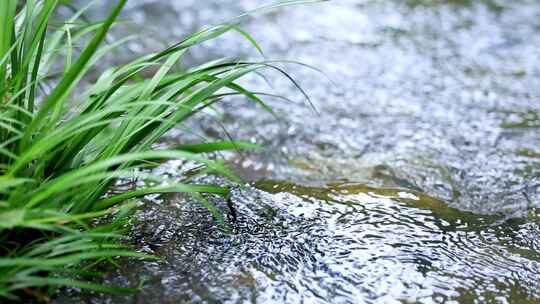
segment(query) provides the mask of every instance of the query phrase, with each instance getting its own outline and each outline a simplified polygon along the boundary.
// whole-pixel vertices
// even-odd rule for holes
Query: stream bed
[[[428,0],[391,1],[338,0],[315,4],[294,6],[242,19],[242,27],[260,43],[268,59],[292,59],[320,68],[325,75],[302,65],[282,64],[312,98],[313,108],[284,76],[270,71],[265,78],[255,77],[242,81],[248,88],[284,95],[292,101],[267,99],[282,120],[278,120],[244,99],[229,99],[165,137],[164,144],[234,137],[263,145],[264,150],[219,154],[246,183],[239,185],[215,176],[202,176],[199,181],[233,185],[229,200],[211,198],[227,217],[233,231],[229,234],[196,202],[183,195],[150,196],[137,217],[129,242],[141,251],[162,257],[159,261],[126,260],[108,274],[105,283],[126,286],[144,286],[139,294],[124,296],[99,295],[74,291],[58,298],[57,303],[273,303],[538,303],[540,299],[540,2],[533,0],[506,1]],[[125,16],[144,27],[142,42],[128,43],[124,52],[160,50],[163,41],[174,41],[204,25],[218,23],[268,2],[259,0],[241,1],[224,0],[182,1],[131,0]],[[187,66],[223,56],[262,59],[241,35],[230,35],[193,50],[185,61]],[[174,160],[155,171],[180,178],[191,164]],[[95,7],[91,13],[102,18],[108,5]]]

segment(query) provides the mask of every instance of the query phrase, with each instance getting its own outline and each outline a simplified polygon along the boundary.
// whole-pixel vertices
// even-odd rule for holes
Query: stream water
[[[148,303],[217,302],[352,303],[537,303],[540,298],[540,5],[538,1],[457,0],[449,1],[398,1],[338,0],[322,3],[290,7],[242,20],[243,27],[257,39],[270,59],[294,59],[321,68],[330,79],[308,68],[292,64],[283,65],[310,95],[317,112],[312,109],[288,80],[277,73],[266,73],[267,82],[257,77],[244,80],[245,86],[287,96],[294,101],[268,100],[284,121],[279,121],[259,108],[242,99],[225,100],[215,112],[204,113],[186,127],[169,134],[164,143],[233,137],[260,143],[265,150],[222,155],[247,184],[235,186],[229,201],[213,200],[229,219],[234,232],[228,235],[201,206],[183,195],[152,196],[140,213],[130,240],[139,250],[163,257],[159,262],[128,260],[106,277],[106,283],[127,286],[143,283],[142,291],[135,295],[117,296],[76,293],[58,299],[57,303]],[[173,41],[206,24],[214,24],[267,2],[222,0],[182,1],[130,0],[126,15],[144,28],[134,27],[125,31],[140,31],[145,39],[127,45],[125,52],[160,49],[162,41]],[[194,49],[185,62],[186,66],[221,56],[257,58],[257,54],[240,35],[230,35]],[[181,177],[189,164],[171,161],[157,172]],[[215,176],[205,176],[200,181],[230,183]],[[98,18],[107,12],[107,4],[93,10]]]

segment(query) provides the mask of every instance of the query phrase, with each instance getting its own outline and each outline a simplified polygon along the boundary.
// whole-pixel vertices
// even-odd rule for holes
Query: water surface
[[[285,121],[280,122],[245,100],[231,99],[221,104],[218,112],[205,113],[188,125],[197,135],[180,128],[167,136],[166,143],[233,137],[265,145],[265,151],[221,154],[248,184],[235,187],[229,202],[217,198],[213,201],[223,210],[235,231],[227,235],[197,203],[181,195],[148,198],[150,202],[141,212],[130,241],[141,250],[164,258],[159,262],[127,261],[107,278],[109,284],[132,285],[145,282],[140,294],[126,297],[77,295],[58,302],[90,301],[95,302],[177,303],[181,302],[392,303],[414,302],[429,303],[534,303],[540,301],[540,93],[540,4],[536,1],[368,1],[344,0],[284,9],[243,21],[244,27],[259,41],[269,58],[298,60],[321,68],[331,80],[303,66],[285,65],[310,95],[317,112],[307,105],[293,85],[281,76],[271,72],[266,75],[271,86],[256,77],[243,81],[248,87],[283,94],[295,102],[269,101]],[[156,30],[149,39],[128,45],[128,52],[159,49],[163,41],[170,41],[205,24],[215,23],[265,3],[261,1],[136,1],[130,1],[127,17]],[[188,66],[219,56],[260,58],[241,37],[232,35],[197,48],[183,63]],[[181,177],[187,166],[174,161],[158,171]],[[230,183],[210,175],[200,181]],[[98,7],[94,15],[104,14]]]

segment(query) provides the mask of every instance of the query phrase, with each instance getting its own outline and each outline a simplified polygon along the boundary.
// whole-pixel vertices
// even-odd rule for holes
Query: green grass
[[[174,68],[189,48],[232,31],[238,32],[260,49],[253,38],[233,24],[223,24],[199,31],[157,53],[144,55],[127,64],[107,69],[82,93],[74,93],[100,59],[129,38],[107,44],[103,42],[127,0],[120,0],[107,19],[99,23],[86,23],[79,20],[82,10],[59,26],[52,27],[50,19],[58,3],[54,0],[28,0],[22,5],[15,0],[0,0],[0,298],[16,300],[26,296],[50,292],[61,286],[71,286],[103,292],[130,292],[134,290],[94,284],[95,264],[120,257],[153,258],[133,251],[121,243],[121,239],[129,227],[128,220],[134,209],[134,200],[148,194],[175,192],[192,193],[221,222],[221,215],[201,194],[225,195],[229,190],[219,186],[188,183],[179,184],[151,175],[149,169],[168,159],[187,159],[205,166],[204,172],[234,177],[221,162],[205,158],[204,153],[228,149],[253,148],[248,143],[228,141],[177,146],[166,150],[157,150],[153,144],[167,132],[225,96],[242,95],[273,113],[257,94],[239,85],[236,80],[265,68],[274,68],[273,63],[217,60],[183,71]],[[124,192],[111,191],[116,181],[135,176],[140,179],[149,178],[157,181],[152,185]],[[158,69],[151,78],[141,78],[140,73],[149,68]],[[288,1],[278,6],[313,1]]]

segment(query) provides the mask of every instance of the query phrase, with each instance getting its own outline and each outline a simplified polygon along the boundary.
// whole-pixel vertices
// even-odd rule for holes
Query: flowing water
[[[107,276],[106,283],[127,286],[144,284],[138,295],[116,296],[73,293],[57,302],[125,303],[242,302],[329,303],[538,303],[540,299],[540,7],[539,1],[455,0],[384,1],[338,0],[317,4],[292,7],[241,20],[245,29],[259,41],[268,58],[297,60],[318,67],[332,80],[304,66],[289,64],[284,66],[311,96],[315,112],[286,78],[271,72],[266,75],[267,82],[256,76],[243,82],[246,86],[287,96],[294,101],[269,100],[282,122],[242,99],[225,100],[216,111],[205,113],[188,126],[196,135],[181,128],[167,136],[165,143],[233,137],[259,143],[266,148],[259,152],[226,153],[222,155],[247,184],[235,186],[229,200],[213,199],[229,220],[233,233],[226,233],[201,206],[182,195],[148,197],[148,203],[141,211],[130,240],[139,250],[163,257],[159,262],[128,260]],[[124,52],[160,49],[162,41],[176,40],[201,26],[222,21],[266,2],[221,0],[185,1],[130,0],[126,16],[144,26],[144,42],[128,44]],[[241,36],[230,35],[195,49],[184,62],[187,66],[219,56],[258,57]],[[157,172],[181,178],[191,164],[171,161]],[[218,177],[205,176],[203,182],[231,183]],[[105,4],[93,12],[100,17],[107,11]],[[124,31],[142,32],[137,26]]]

